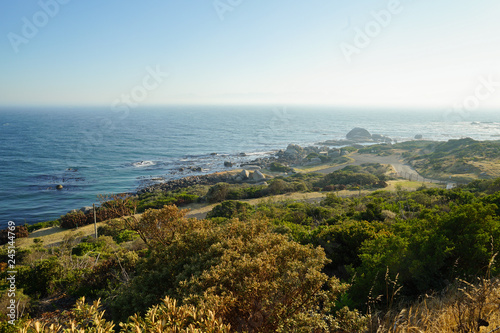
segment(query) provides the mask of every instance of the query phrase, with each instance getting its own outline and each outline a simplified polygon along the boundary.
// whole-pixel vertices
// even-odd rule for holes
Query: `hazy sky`
[[[0,105],[72,105],[93,104],[102,105],[123,104],[138,105],[192,103],[306,103],[357,106],[379,106],[500,108],[500,0],[241,0],[3,0],[0,4]]]

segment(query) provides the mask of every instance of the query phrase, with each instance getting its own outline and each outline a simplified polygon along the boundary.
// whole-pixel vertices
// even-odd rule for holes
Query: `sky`
[[[5,0],[0,3],[0,106],[158,105],[195,104],[319,104],[358,107],[406,107],[494,109],[500,106],[500,1],[495,0],[223,0]]]

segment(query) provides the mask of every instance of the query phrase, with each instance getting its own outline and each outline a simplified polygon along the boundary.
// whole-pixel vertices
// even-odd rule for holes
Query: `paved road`
[[[422,176],[418,174],[418,172],[409,165],[404,163],[402,158],[400,154],[396,154],[388,156],[381,156],[369,154],[363,154],[355,153],[348,156],[354,161],[343,165],[331,167],[316,171],[316,172],[326,174],[339,170],[343,168],[347,165],[360,165],[368,163],[372,163],[389,164],[393,167],[399,176],[410,180],[430,182],[437,183],[441,181],[436,180],[426,179]]]

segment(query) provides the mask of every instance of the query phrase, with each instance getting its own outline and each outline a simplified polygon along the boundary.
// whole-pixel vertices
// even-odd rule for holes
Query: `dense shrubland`
[[[57,247],[46,249],[39,244],[18,253],[18,288],[22,290],[26,314],[41,321],[23,323],[33,331],[37,323],[66,327],[72,324],[86,331],[133,331],[198,332],[337,332],[388,331],[478,332],[487,322],[491,330],[500,325],[497,311],[500,301],[500,292],[496,278],[500,268],[495,260],[500,244],[500,195],[497,191],[499,180],[476,181],[465,187],[452,190],[422,188],[413,192],[398,190],[394,192],[379,190],[368,195],[343,198],[331,192],[320,202],[287,201],[277,202],[264,199],[255,206],[234,200],[220,202],[203,220],[186,218],[186,211],[169,204],[159,209],[147,209],[143,215],[109,221],[101,230],[99,238],[69,238]],[[302,174],[272,181],[265,190],[283,194],[297,181],[307,186],[353,186],[352,182],[336,183],[351,177],[368,180],[363,169],[347,169],[330,175]],[[226,198],[232,189],[219,184],[211,192]],[[118,205],[108,205],[110,213],[124,209]],[[372,185],[384,180],[380,168],[380,177],[374,176]],[[2,250],[0,260],[6,263],[7,253]],[[130,209],[130,198],[121,203]],[[371,165],[374,175],[378,167]]]

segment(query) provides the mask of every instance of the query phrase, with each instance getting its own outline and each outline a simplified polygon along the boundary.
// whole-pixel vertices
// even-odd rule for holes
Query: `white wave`
[[[135,167],[144,167],[156,165],[156,163],[152,161],[141,161],[137,162],[131,164]]]

